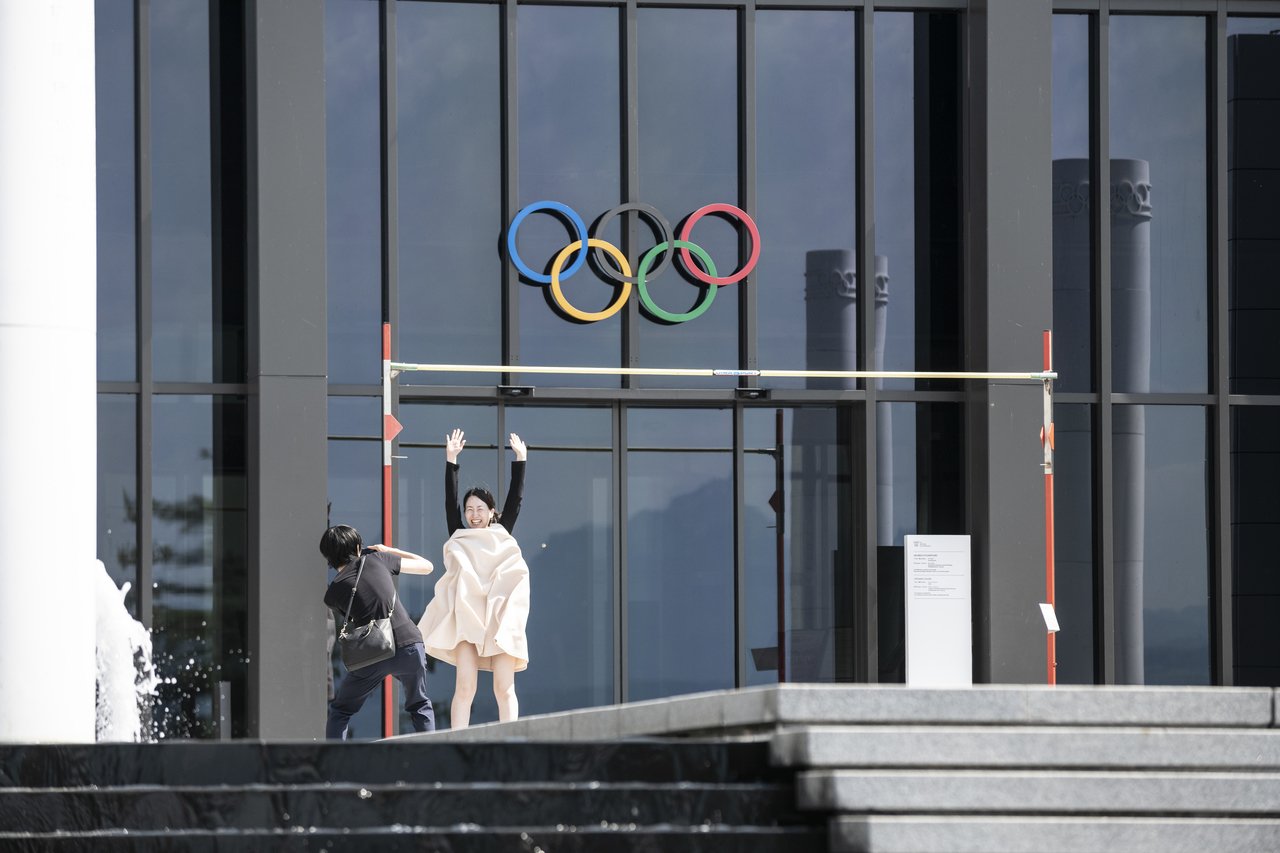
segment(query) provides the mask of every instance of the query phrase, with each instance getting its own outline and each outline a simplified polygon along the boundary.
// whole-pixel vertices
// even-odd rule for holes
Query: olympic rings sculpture
[[[625,254],[615,245],[591,235],[584,221],[575,210],[557,201],[544,200],[527,205],[513,219],[507,234],[507,254],[523,277],[538,284],[549,285],[551,297],[556,306],[568,316],[583,322],[595,322],[609,318],[618,312],[631,296],[633,285],[638,292],[642,307],[652,317],[670,323],[682,323],[700,316],[712,305],[717,289],[741,281],[757,266],[761,248],[760,234],[754,220],[744,211],[733,205],[721,203],[707,204],[685,218],[677,238],[674,234],[667,219],[653,206],[641,203],[622,204],[608,210],[595,223],[595,232],[600,233],[609,220],[623,212],[634,211],[650,221],[662,239],[642,255],[634,275]],[[751,248],[747,261],[733,274],[721,277],[708,252],[689,240],[694,226],[704,216],[717,213],[736,218],[749,234]],[[573,228],[576,238],[556,254],[549,274],[538,273],[522,259],[515,244],[519,227],[528,216],[541,210],[561,214]],[[621,285],[615,300],[599,312],[583,311],[570,303],[564,295],[561,283],[581,269],[590,253],[594,253],[597,270]],[[647,282],[661,274],[678,253],[686,273],[706,286],[697,304],[686,312],[670,312],[657,305],[649,294]]]

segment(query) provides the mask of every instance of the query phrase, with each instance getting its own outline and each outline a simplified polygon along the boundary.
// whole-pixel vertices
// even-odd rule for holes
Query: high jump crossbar
[[[817,370],[763,369],[669,368],[564,366],[519,365],[429,364],[391,362],[390,367],[393,376],[402,372],[426,372],[594,375],[612,375],[700,377],[824,378],[875,379],[1003,380],[1008,381],[1051,381],[1058,378],[1057,373],[1049,370],[1034,372],[981,372]]]
[[[1046,597],[1051,612],[1056,605],[1054,539],[1054,432],[1052,414],[1052,387],[1059,374],[1052,370],[1052,337],[1050,331],[1043,331],[1043,370],[1034,372],[969,371],[893,371],[620,367],[450,364],[395,362],[390,359],[391,337],[389,324],[384,324],[382,337],[383,435],[383,490],[384,542],[392,542],[392,492],[391,485],[392,443],[401,429],[391,410],[391,385],[394,378],[404,372],[503,374],[611,375],[628,376],[883,379],[915,379],[1041,382],[1043,387],[1043,423],[1040,436],[1043,452],[1046,533],[1045,541]],[[1056,684],[1056,626],[1047,627],[1046,663],[1048,684]],[[393,734],[391,678],[387,676],[383,692],[384,736]]]

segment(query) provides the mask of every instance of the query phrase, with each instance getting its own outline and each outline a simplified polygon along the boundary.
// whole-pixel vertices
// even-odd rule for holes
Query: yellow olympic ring
[[[550,283],[554,301],[564,312],[573,318],[587,322],[592,322],[606,319],[617,313],[626,302],[631,294],[632,284],[628,281],[623,282],[619,295],[614,302],[600,312],[585,312],[570,304],[565,298],[561,289],[560,274],[569,255],[582,247],[582,240],[577,240],[563,248],[552,262]],[[624,276],[630,277],[632,272],[626,257],[615,245],[596,238],[588,238],[588,248],[599,248],[611,255],[618,264]]]

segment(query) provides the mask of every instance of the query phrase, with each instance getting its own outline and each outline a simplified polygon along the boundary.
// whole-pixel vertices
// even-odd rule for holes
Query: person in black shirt
[[[326,529],[320,543],[320,550],[330,567],[339,570],[324,594],[324,604],[344,616],[350,603],[350,625],[362,625],[375,618],[385,618],[388,608],[394,602],[391,619],[397,654],[389,659],[348,672],[329,704],[325,737],[345,740],[350,719],[388,674],[396,676],[404,687],[405,708],[416,731],[432,731],[435,727],[433,708],[426,690],[426,661],[422,635],[397,595],[393,576],[402,573],[425,575],[432,572],[433,564],[423,557],[384,545],[376,545],[366,549],[358,531],[348,525],[339,525]]]

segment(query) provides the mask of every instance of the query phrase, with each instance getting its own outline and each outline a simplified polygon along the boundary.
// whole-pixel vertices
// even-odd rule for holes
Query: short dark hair
[[[337,525],[328,528],[322,536],[319,546],[320,551],[332,568],[340,568],[348,563],[361,553],[363,546],[362,537],[356,529],[348,525]]]

